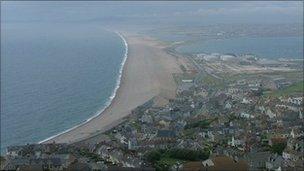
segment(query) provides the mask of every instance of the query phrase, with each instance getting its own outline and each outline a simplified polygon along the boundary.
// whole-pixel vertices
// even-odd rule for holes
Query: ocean
[[[175,49],[179,52],[184,53],[219,53],[226,54],[224,53],[243,54],[253,54],[259,56],[257,57],[272,59],[284,58],[303,59],[303,36],[299,36],[297,37],[243,37],[227,39],[215,40],[201,40],[179,46]]]
[[[5,148],[9,145],[22,145],[28,143],[36,143],[55,135],[80,124],[100,113],[111,101],[119,84],[122,65],[125,60],[126,46],[119,34],[102,29],[102,25],[90,24],[68,24],[58,23],[54,25],[39,23],[9,23],[1,25],[1,154],[5,153]]]

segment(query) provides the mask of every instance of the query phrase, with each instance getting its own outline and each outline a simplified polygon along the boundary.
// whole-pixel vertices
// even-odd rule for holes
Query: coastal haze
[[[304,134],[300,125],[304,122],[301,109],[303,90],[303,2],[122,2],[55,2],[1,2],[1,155],[6,154],[4,168],[17,169],[19,166],[13,164],[15,159],[36,148],[41,150],[32,156],[38,160],[45,149],[72,151],[72,155],[91,162],[86,163],[88,167],[102,169],[114,167],[151,167],[157,170],[207,168],[204,162],[213,163],[212,168],[228,169],[253,170],[263,167],[276,168],[276,164],[260,166],[252,156],[266,156],[286,158],[272,143],[272,138],[293,137],[286,141],[287,147],[299,146],[298,141]],[[48,159],[59,158],[66,162],[67,157],[52,155],[48,150]],[[56,168],[60,170],[78,162],[74,161]],[[297,168],[301,156],[291,165]],[[231,164],[219,166],[220,160]],[[300,152],[303,148],[292,149]],[[34,143],[33,147],[25,144]]]

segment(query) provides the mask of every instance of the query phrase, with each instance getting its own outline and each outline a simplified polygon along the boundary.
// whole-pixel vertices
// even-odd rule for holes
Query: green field
[[[225,82],[222,80],[216,78],[206,73],[200,73],[197,78],[198,81],[205,85],[215,87],[221,89],[225,87]]]
[[[171,166],[176,165],[174,164],[185,162],[182,160],[177,159],[168,157],[162,157],[157,163],[160,165],[164,165]]]
[[[191,80],[195,79],[196,75],[195,74],[181,73],[174,73],[172,74],[175,81],[177,85],[178,85],[182,84],[182,80],[184,79],[188,80],[186,79],[191,79]]]
[[[304,82],[302,81],[299,82],[294,84],[286,88],[281,90],[277,90],[275,91],[269,92],[266,94],[264,95],[271,96],[276,96],[274,97],[284,96],[296,94],[302,94],[303,96]]]
[[[202,120],[192,123],[186,125],[185,128],[188,129],[199,127],[203,129],[204,129],[208,128],[210,124],[216,120],[218,119],[216,118],[212,119],[206,119]]]
[[[172,166],[176,164],[180,164],[186,161],[199,161],[208,159],[210,154],[209,155],[209,150],[202,150],[204,149],[195,150],[183,148],[177,149],[179,148],[171,148],[169,149],[157,149],[150,151],[145,154],[145,158],[150,162],[153,163],[154,167],[158,170],[165,171],[165,170],[169,170]]]

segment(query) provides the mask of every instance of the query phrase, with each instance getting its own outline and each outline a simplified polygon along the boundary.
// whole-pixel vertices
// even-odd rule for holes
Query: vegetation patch
[[[208,74],[203,74],[205,75],[201,76],[201,82],[206,85],[209,86],[215,87],[221,89],[225,87],[225,83],[224,81],[214,77]]]
[[[186,129],[183,131],[184,137],[188,137],[189,138],[194,139],[194,136],[196,131],[193,129]]]
[[[140,131],[141,129],[141,125],[137,122],[133,122],[132,125],[137,131]]]
[[[301,82],[298,82],[294,84],[293,84],[286,88],[281,90],[277,90],[272,92],[267,93],[266,95],[269,96],[279,97],[280,96],[284,96],[296,94],[303,94],[304,85],[304,81],[299,81]]]
[[[103,161],[103,159],[98,154],[91,152],[87,149],[83,148],[84,149],[80,149],[78,152],[80,156],[83,156],[89,158],[94,161],[96,162],[99,161]]]
[[[146,159],[153,164],[157,171],[158,170],[163,170],[161,171],[169,170],[172,166],[176,164],[180,164],[186,161],[194,161],[205,160],[209,158],[209,151],[205,150],[196,150],[172,148],[173,149],[157,149],[149,152],[145,154]]]
[[[186,125],[185,128],[186,129],[196,128],[198,127],[204,129],[208,128],[212,122],[215,122],[213,121],[217,120],[217,118],[212,118],[214,119],[206,119],[202,120],[192,123]]]
[[[273,144],[271,147],[271,151],[274,153],[278,153],[276,154],[282,155],[282,153],[284,150],[286,146],[286,143],[275,143],[277,144]]]
[[[183,73],[174,73],[172,74],[174,79],[177,84],[178,85],[182,84],[182,80],[194,80],[196,78],[196,74],[189,73],[185,73],[185,72]]]

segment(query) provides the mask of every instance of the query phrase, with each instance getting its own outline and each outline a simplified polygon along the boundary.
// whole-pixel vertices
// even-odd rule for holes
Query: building
[[[236,161],[229,157],[225,156],[218,156],[211,159],[208,159],[204,161],[186,162],[188,163],[183,164],[182,168],[178,170],[185,171],[218,171],[222,170],[227,171],[241,171],[248,170],[249,168],[249,166],[246,161],[242,160],[238,161]]]

